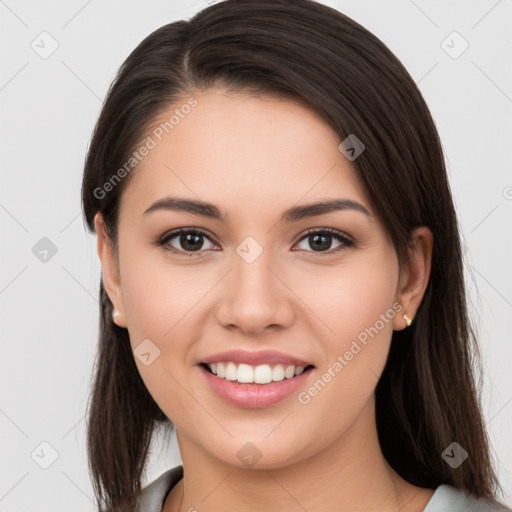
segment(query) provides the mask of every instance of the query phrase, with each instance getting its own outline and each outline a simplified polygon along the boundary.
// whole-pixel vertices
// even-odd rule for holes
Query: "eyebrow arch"
[[[368,216],[372,217],[366,207],[356,201],[348,199],[333,199],[331,200],[325,200],[301,206],[294,206],[284,211],[279,221],[289,223],[298,221],[306,218],[329,213],[334,211],[355,210]],[[195,215],[199,215],[218,220],[224,223],[228,220],[228,216],[224,214],[214,205],[210,203],[197,200],[187,199],[173,196],[169,196],[156,201],[148,208],[144,211],[143,215],[159,210],[163,210],[184,211]]]

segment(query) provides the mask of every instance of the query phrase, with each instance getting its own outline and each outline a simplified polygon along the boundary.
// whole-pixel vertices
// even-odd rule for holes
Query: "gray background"
[[[1,125],[0,221],[2,241],[0,283],[0,321],[2,336],[0,426],[1,451],[0,511],[94,511],[85,451],[85,410],[98,330],[98,294],[100,267],[96,251],[96,238],[86,233],[81,219],[80,188],[85,152],[106,91],[122,61],[143,38],[157,28],[175,20],[187,18],[206,5],[206,0],[124,2],[112,0],[32,1],[0,0],[2,64],[0,79]],[[512,383],[510,378],[512,357],[512,273],[509,266],[512,259],[512,153],[512,73],[510,53],[512,46],[512,4],[511,0],[459,1],[339,1],[323,2],[344,12],[374,33],[400,58],[420,87],[436,121],[446,153],[449,176],[464,236],[468,262],[466,267],[473,310],[480,315],[480,333],[485,366],[484,411],[507,504],[512,506]],[[157,436],[146,482],[153,480],[166,469],[181,462],[176,444],[163,448]],[[53,44],[59,47],[48,57]],[[466,40],[469,47],[460,56]]]

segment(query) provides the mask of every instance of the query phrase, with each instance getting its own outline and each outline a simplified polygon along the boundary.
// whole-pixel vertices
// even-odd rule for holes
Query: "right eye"
[[[164,249],[176,254],[190,257],[202,255],[201,252],[208,249],[201,249],[205,239],[209,240],[213,247],[217,247],[216,242],[212,242],[212,237],[206,234],[206,232],[198,228],[181,228],[164,234],[157,240],[156,245],[160,246]],[[171,243],[176,239],[176,244],[182,247],[177,247]]]

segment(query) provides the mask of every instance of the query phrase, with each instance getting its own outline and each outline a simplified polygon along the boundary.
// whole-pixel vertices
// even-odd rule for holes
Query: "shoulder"
[[[447,484],[443,484],[438,487],[423,512],[512,512],[512,509],[494,504],[490,500],[478,499],[463,491]]]
[[[179,465],[166,471],[155,480],[145,487],[142,490],[136,502],[135,512],[161,512],[165,498],[171,490],[179,481],[183,476],[183,466]]]

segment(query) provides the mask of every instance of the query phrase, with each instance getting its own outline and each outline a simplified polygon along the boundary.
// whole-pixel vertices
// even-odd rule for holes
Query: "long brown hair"
[[[484,423],[475,375],[482,371],[475,331],[468,315],[459,228],[449,186],[441,143],[433,120],[419,89],[402,64],[376,36],[342,13],[311,0],[227,0],[205,8],[188,21],[178,21],[159,28],[143,40],[122,65],[109,90],[87,153],[82,186],[82,204],[88,229],[94,231],[94,215],[100,210],[105,220],[107,233],[116,252],[119,199],[124,188],[138,170],[134,169],[106,194],[104,185],[121,169],[158,115],[194,93],[217,85],[230,91],[281,96],[304,102],[321,115],[342,140],[354,133],[365,145],[365,151],[353,162],[394,245],[401,268],[407,267],[410,230],[421,225],[430,227],[434,240],[430,281],[411,328],[394,332],[388,361],[376,388],[376,410],[379,439],[385,458],[402,477],[417,486],[434,488],[444,483],[499,503],[495,497],[502,491],[492,465],[489,442]],[[127,330],[117,327],[111,319],[112,304],[100,282],[100,336],[92,391],[88,405],[88,454],[90,471],[99,507],[119,511],[122,503],[133,504],[139,492],[154,428],[160,427],[172,434],[174,427],[149,394],[135,365]],[[440,454],[454,441],[470,453],[466,461],[454,470]]]

